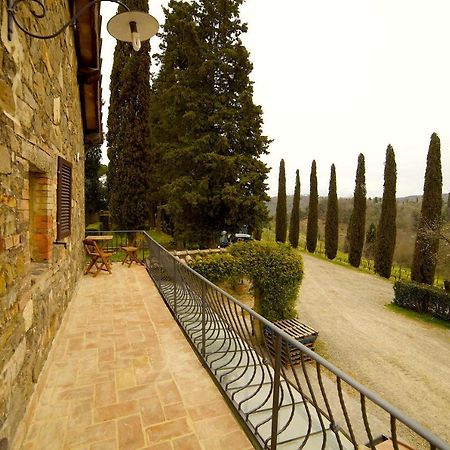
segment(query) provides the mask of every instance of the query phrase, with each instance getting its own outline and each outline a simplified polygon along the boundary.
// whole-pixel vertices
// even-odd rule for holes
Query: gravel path
[[[450,443],[450,331],[412,319],[384,308],[393,299],[393,285],[386,280],[343,267],[303,253],[305,274],[298,301],[299,316],[301,320],[319,331],[318,351],[338,367],[372,390],[446,441]]]

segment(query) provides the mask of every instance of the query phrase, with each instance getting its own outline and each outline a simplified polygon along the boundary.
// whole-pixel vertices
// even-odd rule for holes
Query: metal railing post
[[[174,306],[173,304],[174,312],[175,316],[177,316],[177,262],[175,258],[173,258],[173,275],[174,295]]]
[[[161,290],[162,282],[162,271],[161,254],[161,248],[158,247],[158,259],[159,273],[159,277],[158,281],[159,283],[159,287]]]
[[[273,392],[272,413],[271,447],[271,450],[276,450],[277,446],[278,422],[278,409],[280,385],[281,365],[281,349],[282,339],[280,335],[276,333],[275,340],[274,353],[275,359]]]
[[[204,358],[205,355],[205,333],[206,325],[205,320],[206,322],[205,311],[205,302],[206,286],[204,282],[202,282],[201,297],[201,324],[202,332],[201,339],[202,343],[201,348],[201,353]]]

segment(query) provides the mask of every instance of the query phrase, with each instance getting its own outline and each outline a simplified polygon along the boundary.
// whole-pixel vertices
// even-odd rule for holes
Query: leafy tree
[[[289,242],[293,248],[298,248],[299,236],[300,212],[300,185],[299,170],[296,170],[296,178],[294,194],[292,209],[290,220],[289,235]]]
[[[316,162],[314,159],[311,166],[310,181],[310,189],[309,204],[307,224],[306,246],[308,251],[311,253],[314,253],[317,244],[318,230],[318,192],[317,181],[316,166]]]
[[[103,186],[99,179],[101,164],[101,146],[95,146],[88,149],[85,156],[85,207],[86,223],[91,223],[92,215],[104,208],[106,204],[105,199],[105,194]]]
[[[107,139],[109,163],[107,184],[109,205],[113,222],[122,228],[131,229],[145,226],[149,221],[152,211],[152,206],[149,200],[149,194],[151,190],[151,175],[152,161],[147,140],[149,133],[148,120],[150,97],[150,46],[149,41],[142,42],[142,46],[138,53],[134,51],[129,43],[118,41],[115,48],[110,87],[111,92],[108,119],[108,128]],[[126,0],[126,4],[133,10],[148,11],[148,2],[144,0]],[[124,8],[119,7],[119,11]]]
[[[338,213],[338,204],[336,180],[336,174],[335,165],[332,163],[331,170],[328,197],[326,216],[325,231],[325,253],[330,260],[334,259],[336,256],[338,248],[338,234],[339,230],[338,228],[339,224]]]
[[[189,3],[171,0],[166,11],[166,20],[162,37],[159,73],[154,83],[150,116],[152,148],[156,156],[161,188],[158,194],[161,207],[171,225],[172,232],[178,241],[210,245],[216,241],[221,229],[237,230],[247,224],[249,231],[258,234],[268,217],[265,203],[268,199],[266,191],[267,166],[258,158],[266,153],[269,141],[262,133],[262,109],[253,103],[253,85],[249,77],[252,70],[248,52],[242,44],[241,35],[248,29],[239,19],[240,0],[227,1],[205,0]]]
[[[411,277],[412,281],[433,285],[439,246],[439,239],[428,231],[434,232],[439,229],[442,204],[442,178],[441,163],[440,140],[436,133],[432,133],[429,149],[427,157],[427,161],[421,210],[421,215],[418,227],[412,266],[411,271]]]
[[[276,242],[286,242],[287,226],[287,215],[286,192],[286,185],[285,168],[285,164],[284,159],[281,159],[280,164],[279,170],[278,191],[276,213],[276,228],[275,232],[276,236]]]
[[[397,177],[395,155],[392,146],[388,145],[386,152],[386,158],[384,174],[384,187],[380,218],[378,224],[374,267],[376,273],[386,278],[390,277],[396,241],[396,217],[397,213],[396,192],[396,179]]]
[[[364,156],[361,152],[358,157],[358,162],[355,183],[355,187],[352,213],[350,219],[348,232],[349,244],[349,263],[355,267],[359,267],[361,259],[364,244],[365,224],[366,202],[365,166]]]

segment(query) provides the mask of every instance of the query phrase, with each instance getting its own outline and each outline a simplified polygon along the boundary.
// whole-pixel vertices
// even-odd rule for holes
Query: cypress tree
[[[325,229],[325,252],[327,257],[332,261],[336,256],[338,248],[338,227],[339,223],[338,216],[338,204],[336,180],[336,176],[335,165],[332,163],[331,170],[329,188],[327,205]]]
[[[424,184],[424,188],[421,209],[421,214],[418,227],[412,266],[411,271],[411,279],[417,282],[433,285],[434,281],[434,276],[436,267],[439,244],[439,240],[436,234],[440,227],[440,219],[442,203],[442,178],[441,163],[440,140],[436,133],[432,133],[427,158],[427,163]]]
[[[300,212],[300,185],[299,170],[296,170],[296,178],[294,194],[292,210],[290,219],[289,236],[289,242],[293,248],[298,248],[299,236]]]
[[[86,224],[90,223],[92,218],[93,214],[99,211],[104,207],[103,196],[103,190],[101,182],[100,182],[98,173],[101,165],[101,146],[95,146],[86,150],[85,157],[85,212]]]
[[[316,162],[314,159],[311,166],[310,181],[310,187],[309,206],[307,224],[306,245],[307,249],[310,253],[314,253],[317,244],[318,230],[318,192],[317,181],[316,166]]]
[[[349,223],[348,238],[349,236],[349,263],[355,267],[359,267],[361,259],[364,244],[365,230],[366,198],[365,169],[365,163],[364,156],[361,152],[358,157],[358,162],[355,183],[355,187],[353,203],[353,208]]]
[[[269,141],[262,133],[262,109],[253,103],[253,85],[249,78],[252,68],[248,52],[242,43],[241,36],[248,28],[239,20],[239,10],[242,0],[203,0],[191,3],[171,0],[166,11],[166,20],[162,37],[160,61],[161,69],[154,84],[152,111],[150,115],[152,146],[158,158],[158,167],[161,174],[161,204],[171,223],[176,239],[206,245],[214,243],[222,229],[238,230],[246,224],[250,232],[260,230],[268,219],[266,187],[267,167],[259,158],[267,152]]]
[[[110,87],[110,103],[107,123],[108,127],[107,140],[109,162],[107,183],[109,206],[113,222],[121,228],[132,229],[143,227],[149,223],[152,207],[148,199],[151,188],[151,177],[150,173],[152,162],[148,142],[149,129],[148,120],[150,97],[150,46],[149,41],[142,42],[142,46],[138,53],[134,51],[130,43],[118,41],[115,48]],[[126,4],[133,10],[138,10],[148,12],[148,2],[144,0],[126,0]],[[119,6],[119,12],[124,9]]]
[[[450,221],[450,193],[448,193],[446,208],[446,217],[447,221]]]
[[[390,278],[396,239],[396,179],[397,177],[395,155],[392,146],[388,145],[386,152],[386,156],[384,174],[384,188],[381,209],[381,213],[377,229],[377,233],[374,268],[376,273],[386,278]]]
[[[276,226],[275,233],[277,242],[286,242],[287,226],[287,217],[286,188],[285,165],[284,159],[281,159],[279,168],[278,191],[276,213]]]
[[[377,229],[374,223],[371,223],[366,233],[365,240],[365,257],[368,259],[372,259],[373,257],[377,236]]]

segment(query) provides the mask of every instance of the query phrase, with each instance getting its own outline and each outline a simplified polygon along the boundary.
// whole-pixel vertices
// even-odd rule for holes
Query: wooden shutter
[[[57,193],[57,240],[69,236],[71,228],[71,195],[72,173],[72,164],[60,157],[58,157],[58,170]]]

